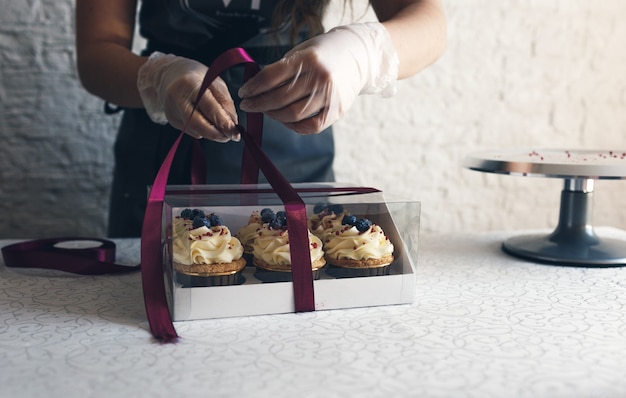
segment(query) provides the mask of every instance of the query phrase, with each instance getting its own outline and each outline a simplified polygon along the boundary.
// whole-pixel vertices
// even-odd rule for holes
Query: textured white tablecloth
[[[406,305],[175,323],[182,340],[177,344],[163,345],[153,342],[147,329],[139,274],[87,277],[40,270],[30,271],[0,268],[0,397],[15,397],[419,397],[626,397],[626,268],[587,269],[540,265],[511,258],[500,251],[500,243],[509,233],[486,233],[474,235],[425,236],[421,239],[415,304]],[[138,240],[118,240],[118,260],[132,264],[138,261]],[[626,239],[624,231],[597,229],[607,235]]]

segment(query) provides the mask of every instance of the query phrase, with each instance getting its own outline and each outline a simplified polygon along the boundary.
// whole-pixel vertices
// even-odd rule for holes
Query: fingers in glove
[[[266,67],[242,86],[238,94],[242,99],[241,106],[242,110],[250,112],[265,112],[280,109],[310,96],[331,81],[330,75],[325,68],[318,65],[316,56],[298,52],[292,56],[284,58],[277,62]],[[294,58],[297,54],[301,58]]]
[[[233,134],[229,126],[229,122],[236,130],[236,125],[225,111],[218,111],[217,114],[223,117],[224,121],[216,121],[216,117],[214,105],[210,106],[207,112],[207,104],[200,105],[193,113],[193,107],[189,101],[185,107],[172,110],[166,109],[166,114],[171,125],[175,128],[180,130],[184,129],[187,134],[198,139],[204,138],[218,142],[226,142],[232,139],[237,140],[240,138],[239,133]],[[212,116],[207,117],[203,112],[206,112]]]
[[[225,134],[205,118],[200,112],[196,111],[188,122],[185,131],[187,134],[197,139],[207,139],[218,142],[227,142],[231,140],[231,138]]]
[[[302,105],[306,105],[309,97],[316,95],[319,90],[318,85],[320,83],[315,82],[311,76],[305,76],[299,75],[299,76],[276,87],[273,90],[264,92],[253,97],[248,97],[242,100],[241,105],[241,109],[247,112],[262,112],[264,113],[277,110],[291,106],[299,102]],[[309,110],[302,109],[300,113],[311,113]]]
[[[240,133],[237,128],[238,120],[237,114],[235,109],[235,105],[228,91],[226,84],[220,79],[216,79],[202,97],[197,105],[197,110],[203,117],[207,121],[219,131],[229,140],[240,141]],[[214,139],[207,137],[205,138]]]
[[[273,91],[278,87],[280,87],[293,80],[293,78],[302,72],[302,63],[295,65],[291,59],[284,58],[274,63],[268,65],[251,78],[239,89],[238,94],[240,98],[244,99],[258,96],[261,94]]]
[[[326,108],[326,96],[322,93],[311,93],[310,95],[285,105],[284,107],[265,111],[264,113],[269,117],[283,123],[292,123],[308,119],[321,113]]]
[[[286,127],[298,133],[305,135],[316,134],[328,127],[327,122],[327,112],[328,111],[324,110],[319,113],[308,118],[297,122],[287,123],[283,123]]]
[[[237,119],[234,104],[225,84],[220,80],[213,83],[200,99],[195,112],[193,111],[198,89],[188,91],[188,85],[171,85],[168,89],[164,109],[167,119],[172,126],[180,130],[185,129],[186,133],[195,138],[204,138],[219,142],[226,142],[230,140],[240,140],[240,132],[236,129]]]
[[[311,134],[318,133],[327,127],[329,107],[333,101],[332,85],[319,83],[326,80],[321,79],[316,83],[312,84],[305,78],[300,78],[293,84],[284,85],[269,93],[265,93],[249,99],[254,102],[251,107],[258,105],[255,111],[264,113],[269,117],[282,123],[296,132],[303,134]],[[242,104],[242,109],[247,110]]]

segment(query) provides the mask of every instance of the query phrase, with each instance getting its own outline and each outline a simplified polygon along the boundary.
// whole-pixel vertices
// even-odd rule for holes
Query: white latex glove
[[[248,112],[263,112],[268,116],[281,122],[291,129],[303,134],[318,133],[342,117],[359,94],[379,94],[386,97],[394,95],[399,62],[397,53],[390,37],[383,25],[377,22],[369,22],[338,27],[302,43],[287,53],[281,60],[266,67],[242,86],[238,93],[242,100],[241,109]]]
[[[187,58],[156,52],[150,56],[145,64],[138,70],[137,86],[141,97],[148,114],[154,122],[164,124],[168,122],[174,127],[182,130],[191,113],[200,87],[208,67],[198,62]],[[204,138],[219,142],[226,142],[232,139],[239,142],[240,134],[236,127],[238,120],[234,104],[227,87],[222,79],[217,78],[209,87],[201,99],[195,112],[186,129],[186,133],[196,138]]]

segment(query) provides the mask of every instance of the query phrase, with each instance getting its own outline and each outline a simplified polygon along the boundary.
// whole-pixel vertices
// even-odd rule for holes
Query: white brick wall
[[[2,1],[0,40],[0,96],[2,103],[0,122],[0,219],[0,237],[28,237],[78,235],[98,236],[104,234],[108,187],[110,182],[112,151],[116,121],[102,115],[100,101],[86,94],[77,81],[75,66],[73,22],[73,2],[66,0]]]
[[[504,1],[463,0],[446,2],[449,33],[448,47],[442,59],[424,73],[400,83],[398,95],[392,99],[362,98],[356,108],[337,125],[338,179],[379,187],[422,202],[422,231],[432,232],[522,228],[553,228],[557,220],[562,181],[555,179],[526,178],[478,173],[461,168],[460,163],[468,152],[485,149],[544,148],[626,148],[626,23],[626,3],[603,0],[595,2],[566,0]],[[626,181],[600,181],[596,182],[594,224],[626,227],[626,208],[623,198],[626,192]]]
[[[484,149],[528,147],[626,149],[626,2],[614,1],[551,0],[513,1],[460,0],[446,2],[449,32],[448,48],[442,60],[423,73],[400,83],[396,98],[361,97],[347,116],[336,125],[338,156],[336,165],[338,180],[378,187],[391,194],[422,201],[422,231],[435,232],[522,228],[554,228],[558,215],[560,180],[484,174],[463,169],[459,164],[467,152]],[[104,235],[112,159],[111,150],[118,118],[102,115],[102,102],[84,92],[76,78],[73,29],[73,0],[35,0],[23,2],[0,0],[0,102],[0,238],[78,235],[95,236]],[[622,198],[626,193],[626,181],[600,181],[596,183],[594,224],[626,228],[626,210]]]

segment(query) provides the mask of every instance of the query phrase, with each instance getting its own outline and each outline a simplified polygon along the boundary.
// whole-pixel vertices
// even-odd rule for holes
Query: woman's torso
[[[264,64],[275,61],[289,49],[290,24],[285,22],[272,29],[272,16],[278,0],[144,0],[141,6],[139,19],[140,33],[148,42],[147,52],[157,51],[173,53],[209,63],[218,55],[229,48],[244,47],[259,63]],[[303,30],[299,39],[304,40],[307,36],[307,32]],[[267,52],[270,47],[273,51]]]
[[[140,12],[140,32],[147,40],[146,54],[157,51],[195,59],[208,65],[222,52],[232,47],[243,47],[261,65],[276,61],[289,49],[290,28],[286,23],[276,35],[270,32],[272,11],[277,1],[261,0],[143,0]],[[169,125],[160,125],[152,123],[143,109],[127,109],[122,120],[115,146],[116,164],[111,199],[109,230],[110,236],[136,236],[140,233],[146,201],[146,186],[151,185],[162,162],[180,132]],[[289,130],[280,123],[265,117],[264,122],[262,148],[289,182],[333,181],[334,144],[330,128],[318,134],[304,136]],[[219,143],[207,140],[200,140],[207,162],[207,184],[221,183],[236,184],[240,182],[243,142]],[[191,137],[184,137],[169,174],[169,184],[190,184]],[[238,102],[237,91],[243,80],[242,68],[233,68],[220,76],[228,85],[234,100]],[[239,122],[245,125],[245,115],[239,112]],[[299,40],[305,40],[307,33],[303,32]]]

